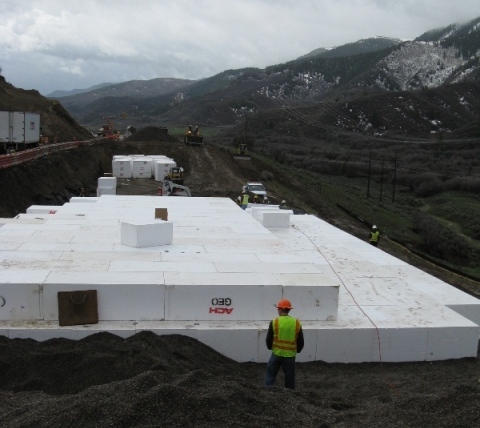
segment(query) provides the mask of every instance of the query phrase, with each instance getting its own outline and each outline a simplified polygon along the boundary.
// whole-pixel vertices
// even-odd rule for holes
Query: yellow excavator
[[[169,172],[165,179],[166,180],[170,181],[176,184],[183,184],[184,180],[184,169],[181,167],[172,167]]]

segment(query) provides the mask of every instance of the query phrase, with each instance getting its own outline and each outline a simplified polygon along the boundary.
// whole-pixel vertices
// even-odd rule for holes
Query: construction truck
[[[242,187],[242,192],[245,192],[251,195],[254,201],[255,199],[260,203],[264,203],[267,198],[267,191],[263,184],[260,182],[248,182],[243,186]]]
[[[234,156],[234,159],[241,160],[251,160],[251,156],[248,153],[247,146],[248,145],[244,143],[240,143],[237,152]]]
[[[107,123],[103,124],[97,132],[97,136],[100,137],[105,138],[109,140],[119,140],[120,136],[118,132],[113,129],[113,124],[109,118],[105,118],[107,121]]]
[[[0,152],[5,153],[10,153],[31,148],[37,147],[41,139],[40,114],[34,113],[15,111],[0,111]]]
[[[189,125],[184,137],[184,142],[185,144],[194,145],[203,145],[203,136],[200,135],[200,131],[198,126],[197,125],[194,129],[192,125]]]
[[[181,167],[171,167],[168,174],[165,178],[165,180],[170,181],[176,184],[183,184],[184,180],[184,169]]]
[[[167,180],[165,180],[164,179],[162,189],[163,187],[163,195],[168,196],[182,196],[191,197],[191,193],[189,188],[186,186],[180,185],[171,181]]]

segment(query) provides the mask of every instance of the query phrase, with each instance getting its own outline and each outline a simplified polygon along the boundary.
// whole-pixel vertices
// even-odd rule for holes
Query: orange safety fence
[[[7,168],[40,158],[47,155],[57,152],[67,150],[75,149],[82,146],[106,143],[111,143],[110,141],[101,139],[103,140],[94,140],[76,141],[46,145],[13,153],[2,155],[0,155],[0,169]]]

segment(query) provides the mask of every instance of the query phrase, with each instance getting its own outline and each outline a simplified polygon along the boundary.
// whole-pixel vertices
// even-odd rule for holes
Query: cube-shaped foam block
[[[133,247],[148,247],[166,245],[172,244],[173,239],[173,223],[171,222],[161,220],[157,220],[152,222],[133,221],[123,222],[121,224],[121,244]]]

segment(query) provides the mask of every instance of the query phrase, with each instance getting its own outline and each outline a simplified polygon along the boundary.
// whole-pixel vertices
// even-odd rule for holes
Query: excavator
[[[128,115],[126,112],[125,112],[117,116],[108,116],[102,117],[105,121],[97,132],[97,136],[100,137],[105,138],[109,140],[113,140],[117,141],[120,139],[120,135],[119,131],[115,130],[114,125],[112,120],[117,120],[123,124]],[[132,131],[132,133],[136,131]]]
[[[107,123],[103,124],[97,133],[97,136],[108,139],[109,140],[119,140],[120,134],[113,129],[113,124],[110,118],[105,118],[107,122]]]
[[[203,136],[200,135],[200,131],[198,126],[196,126],[194,130],[193,125],[189,125],[184,137],[184,143],[190,145],[203,145]]]
[[[183,184],[184,180],[184,169],[181,167],[172,167],[169,172],[165,179],[166,180],[170,181],[176,184]]]

